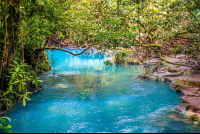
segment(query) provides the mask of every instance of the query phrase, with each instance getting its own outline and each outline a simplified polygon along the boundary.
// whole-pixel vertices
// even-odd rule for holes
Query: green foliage
[[[197,120],[197,116],[196,118],[195,114],[191,114],[193,115],[190,115],[190,120],[192,121],[196,121]]]
[[[43,71],[48,71],[50,68],[49,62],[50,64],[52,61],[48,59],[46,52],[41,52],[41,53],[38,57],[36,61],[34,56],[32,60],[33,65],[37,65],[34,67],[33,66],[34,70],[36,70],[36,74],[39,74],[45,72]]]
[[[189,109],[189,105],[185,105],[185,109],[188,110]]]
[[[200,125],[200,118],[198,118],[197,120],[199,127]]]
[[[180,86],[180,82],[179,81],[175,81],[175,83],[177,87]]]
[[[121,63],[125,61],[125,57],[129,56],[128,55],[126,52],[122,51],[117,51],[115,55],[115,62],[117,63]]]
[[[177,46],[177,47],[172,49],[174,53],[175,56],[178,54],[183,47],[181,46]]]
[[[10,123],[11,119],[8,117],[0,117],[0,133],[13,133],[11,130],[13,126],[12,126],[9,124],[8,124],[6,120],[8,120]]]
[[[55,63],[58,59],[59,58],[55,58],[55,60],[49,60],[49,63],[55,64]]]
[[[31,71],[31,66],[26,64],[27,63],[23,64],[22,65],[22,61],[19,59],[17,59],[13,61],[15,63],[10,65],[13,67],[10,69],[10,75],[11,73],[10,80],[8,85],[8,89],[4,92],[3,91],[2,100],[6,102],[4,103],[9,102],[11,103],[8,103],[7,108],[11,107],[12,105],[12,101],[14,98],[10,96],[14,96],[20,99],[21,100],[22,98],[22,103],[24,107],[26,104],[26,100],[30,100],[29,95],[32,92],[28,92],[27,89],[27,84],[28,82],[32,82],[36,87],[39,87],[41,82],[43,81],[39,80],[39,77],[34,76],[35,74],[35,72],[33,71]]]
[[[181,91],[179,90],[180,86],[180,82],[179,81],[175,81],[175,87],[174,87],[177,92]]]
[[[179,87],[177,87],[174,89],[178,92],[179,91]]]
[[[107,60],[102,63],[106,66],[112,66],[114,64],[109,60]]]
[[[168,71],[171,72],[178,72],[178,70],[172,69],[169,67],[168,66]]]
[[[184,72],[180,72],[180,75],[184,75]]]

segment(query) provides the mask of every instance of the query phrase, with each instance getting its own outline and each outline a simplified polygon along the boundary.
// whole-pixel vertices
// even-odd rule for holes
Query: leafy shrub
[[[196,114],[192,114],[191,116],[190,114],[190,120],[193,121],[197,120],[196,116],[194,115]]]
[[[200,127],[200,119],[197,119],[198,124]]]
[[[114,64],[109,60],[107,60],[102,63],[106,66],[112,66]]]
[[[11,128],[12,130],[12,126],[6,122],[6,118],[10,123],[11,119],[8,117],[1,117],[0,120],[0,133],[12,133]]]
[[[180,52],[183,47],[182,46],[178,46],[175,48],[173,48],[174,55],[177,56],[178,52],[179,54]]]
[[[185,109],[188,110],[189,109],[189,105],[185,105]]]
[[[129,56],[128,55],[127,53],[122,51],[118,51],[115,55],[115,62],[117,63],[121,63],[125,61],[125,57]]]

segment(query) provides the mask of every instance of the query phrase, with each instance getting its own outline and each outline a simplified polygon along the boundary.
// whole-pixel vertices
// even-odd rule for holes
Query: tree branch
[[[62,49],[58,47],[47,47],[44,49],[48,50],[51,49],[56,50],[60,50],[71,54],[75,56],[81,55],[85,52],[92,46],[93,46],[95,45],[91,45],[85,49],[80,53],[76,54],[70,51],[63,49]]]
[[[192,16],[196,19],[199,25],[200,25],[200,23],[198,19],[191,11],[187,6],[188,5],[184,4],[187,9]]]

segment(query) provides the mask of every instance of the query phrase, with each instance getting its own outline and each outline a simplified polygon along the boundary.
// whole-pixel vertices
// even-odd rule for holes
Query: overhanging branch
[[[81,55],[85,52],[91,47],[95,45],[91,45],[85,49],[80,53],[76,54],[68,50],[62,49],[58,47],[46,47],[45,50],[50,50],[48,49],[54,50],[58,50],[66,52],[71,54],[75,56]]]

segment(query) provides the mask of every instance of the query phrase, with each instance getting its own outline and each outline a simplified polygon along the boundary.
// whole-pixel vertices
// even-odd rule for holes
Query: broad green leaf
[[[11,119],[12,118],[7,117],[1,117],[1,119],[7,119],[10,123]]]
[[[18,75],[22,78],[23,78],[23,75],[21,74]]]
[[[0,122],[5,123],[7,122],[3,119],[1,118],[0,118]]]
[[[8,124],[6,127],[10,129],[12,128],[12,126]]]
[[[23,99],[23,106],[27,105],[26,104],[26,102],[24,98]]]

